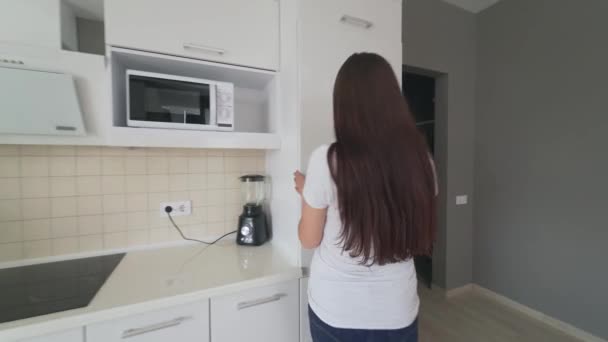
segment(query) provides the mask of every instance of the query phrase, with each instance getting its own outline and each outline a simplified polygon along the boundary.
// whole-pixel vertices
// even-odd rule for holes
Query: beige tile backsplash
[[[166,218],[159,215],[160,202],[174,200],[192,200],[193,215],[185,217],[177,217],[176,221],[188,236],[196,238],[211,238],[234,229],[241,208],[238,177],[243,174],[264,172],[265,159],[263,151],[100,147],[0,145],[0,262],[23,259],[153,244],[181,240]]]

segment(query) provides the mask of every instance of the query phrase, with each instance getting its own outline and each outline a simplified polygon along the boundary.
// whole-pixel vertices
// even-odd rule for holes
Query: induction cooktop
[[[6,322],[84,307],[88,306],[104,283],[120,262],[125,254],[117,254],[16,267],[0,269],[0,323]]]

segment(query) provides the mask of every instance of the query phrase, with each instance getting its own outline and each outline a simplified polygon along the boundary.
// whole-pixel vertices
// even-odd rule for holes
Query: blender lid
[[[249,175],[244,175],[240,177],[239,177],[241,181],[246,182],[258,182],[263,181],[265,180],[265,176],[261,175],[253,174]]]

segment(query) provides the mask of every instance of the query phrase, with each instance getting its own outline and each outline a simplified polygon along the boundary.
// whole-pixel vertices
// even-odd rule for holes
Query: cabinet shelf
[[[0,144],[21,145],[63,145],[141,147],[193,148],[224,149],[263,149],[268,150],[281,149],[281,140],[279,134],[269,133],[228,132],[173,130],[141,128],[121,127],[114,127],[102,137],[98,136],[70,137],[62,136],[30,135],[16,135],[4,134],[0,135]]]
[[[176,130],[124,127],[113,127],[105,144],[111,146],[148,147],[204,148],[221,149],[278,149],[282,146],[279,134],[267,133],[229,132]]]
[[[276,76],[276,72],[243,67],[149,52],[110,47],[109,54],[110,65],[107,72],[111,86],[110,93],[113,113],[106,141],[106,145],[121,146],[207,148],[280,149],[280,136],[271,132],[271,112],[277,108],[273,105]],[[171,75],[210,79],[234,84],[235,116],[235,132],[227,132],[127,127],[126,123],[127,111],[126,106],[125,71],[131,69],[152,72],[167,73]]]
[[[277,73],[272,71],[215,62],[191,58],[130,49],[112,46],[110,47],[108,57],[112,59],[113,63],[123,67],[116,70],[121,73],[124,71],[124,66],[128,66],[132,68],[140,68],[148,71],[192,77],[204,78],[233,83],[245,88],[256,89],[264,88],[273,81]]]

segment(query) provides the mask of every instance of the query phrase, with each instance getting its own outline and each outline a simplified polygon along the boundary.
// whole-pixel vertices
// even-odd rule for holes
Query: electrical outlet
[[[172,217],[179,216],[187,216],[191,215],[192,211],[191,200],[186,201],[166,202],[160,202],[160,216],[165,218],[167,214],[165,208],[168,206],[172,208],[171,215]]]
[[[460,196],[456,196],[456,205],[464,205],[468,204],[468,196],[466,195],[458,195]]]

